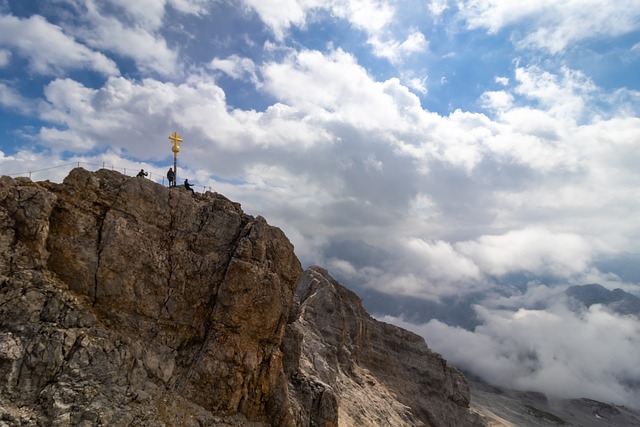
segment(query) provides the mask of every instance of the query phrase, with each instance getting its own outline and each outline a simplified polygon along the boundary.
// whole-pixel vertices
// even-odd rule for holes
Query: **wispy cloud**
[[[586,0],[578,2],[567,2],[528,0],[517,2],[505,2],[497,0],[483,0],[473,2],[459,3],[460,13],[470,28],[482,28],[492,33],[496,33],[502,30],[508,30],[518,23],[524,25],[515,32],[514,37],[517,45],[522,48],[533,48],[546,50],[555,55],[575,43],[598,37],[613,37],[632,32],[640,28],[639,20],[640,12],[636,6],[630,2],[610,2],[606,0]]]
[[[227,75],[235,79],[241,79],[247,76],[251,82],[257,85],[259,82],[256,73],[256,67],[254,63],[250,58],[242,57],[234,54],[226,58],[215,58],[210,62],[209,67],[215,70],[219,70],[223,72]]]
[[[27,59],[32,73],[45,74],[61,74],[70,69],[87,69],[94,70],[107,75],[118,75],[119,71],[116,63],[100,52],[93,50],[64,32],[61,27],[54,25],[37,15],[24,19],[9,15],[0,15],[0,46],[13,50],[19,55]]]

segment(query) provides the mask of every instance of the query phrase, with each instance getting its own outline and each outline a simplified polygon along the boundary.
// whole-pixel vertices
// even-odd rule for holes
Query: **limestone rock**
[[[325,269],[313,267],[304,272],[297,289],[298,306],[294,310],[284,341],[285,369],[289,378],[296,421],[301,426],[421,426],[486,426],[484,419],[469,410],[469,387],[463,375],[436,353],[431,351],[421,337],[408,331],[376,320],[366,313],[358,297],[331,278]]]
[[[215,416],[230,416],[268,425],[291,425],[280,345],[293,299],[294,287],[302,270],[289,241],[279,229],[268,225],[264,219],[244,214],[239,205],[215,193],[193,196],[180,188],[166,188],[144,178],[130,178],[106,169],[93,173],[75,168],[62,184],[34,183],[25,179],[0,178],[0,412],[14,421],[0,421],[10,425],[36,422],[54,425],[216,425]]]

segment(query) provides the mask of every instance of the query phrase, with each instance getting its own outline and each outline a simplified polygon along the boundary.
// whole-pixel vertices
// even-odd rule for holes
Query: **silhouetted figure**
[[[175,179],[176,179],[175,173],[171,167],[170,167],[167,173],[167,177],[169,182],[169,187],[171,187],[176,185]]]
[[[193,189],[192,190],[192,186],[188,181],[188,179],[185,179],[184,184],[185,188],[190,191],[191,191],[194,196],[195,194],[195,193]]]
[[[145,169],[141,169],[139,173],[138,171],[137,177],[144,177],[148,176],[148,173],[143,170]]]

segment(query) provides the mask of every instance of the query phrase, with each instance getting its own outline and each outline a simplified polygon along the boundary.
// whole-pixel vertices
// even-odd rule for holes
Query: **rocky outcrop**
[[[290,383],[290,392],[293,396],[297,425],[302,426],[409,426],[486,426],[483,418],[469,410],[470,393],[468,385],[462,374],[429,348],[420,336],[400,328],[376,320],[367,314],[358,297],[331,278],[325,269],[313,267],[304,272],[297,289],[298,304],[295,308],[284,340],[285,367]]]
[[[109,170],[93,172],[75,168],[61,184],[0,177],[0,426],[306,426],[477,426],[482,422],[468,410],[469,392],[464,377],[429,349],[419,336],[370,318],[355,295],[332,280],[324,270],[314,267],[304,274],[291,244],[281,230],[243,212],[239,205],[216,193],[192,195],[181,187],[167,188],[144,178],[131,178]]]
[[[0,178],[0,407],[4,418],[14,420],[14,424],[91,425],[215,425],[215,416],[236,414],[272,425],[292,425],[279,347],[293,300],[294,287],[302,270],[289,241],[279,229],[269,226],[263,218],[245,215],[238,204],[216,194],[192,196],[179,188],[165,188],[144,178],[130,178],[106,169],[93,173],[77,168],[61,184],[33,183],[26,179]]]

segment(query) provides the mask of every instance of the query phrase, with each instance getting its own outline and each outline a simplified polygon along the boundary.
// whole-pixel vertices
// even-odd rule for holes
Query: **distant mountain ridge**
[[[616,313],[623,315],[634,315],[640,317],[640,298],[623,290],[618,288],[610,290],[599,284],[588,284],[586,285],[575,285],[566,289],[565,293],[570,299],[570,306],[576,310],[587,308],[595,304],[601,304]]]

